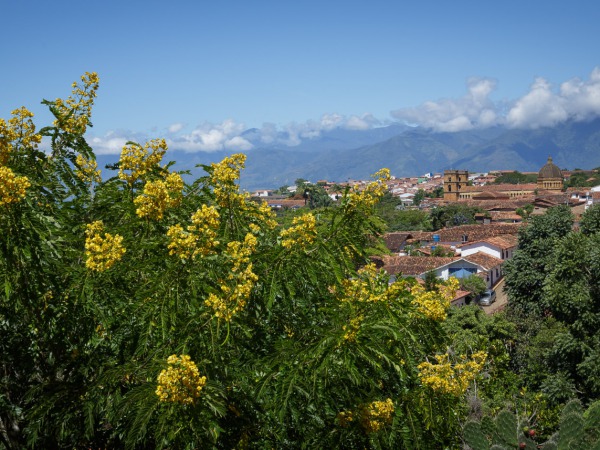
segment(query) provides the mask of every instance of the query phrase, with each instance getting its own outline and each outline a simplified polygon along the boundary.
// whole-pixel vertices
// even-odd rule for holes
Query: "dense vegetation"
[[[594,208],[582,219],[581,233],[571,232],[571,218],[563,209],[533,220],[520,237],[522,245],[508,271],[507,285],[516,305],[510,313],[487,316],[478,308],[449,309],[457,280],[424,286],[409,278],[392,282],[367,259],[384,227],[374,208],[384,195],[388,171],[380,170],[363,192],[348,188],[337,206],[310,205],[279,226],[266,204],[255,203],[238,191],[237,180],[246,160],[240,153],[203,167],[206,175],[192,181],[163,162],[168,147],[163,139],[125,145],[118,161],[101,178],[92,149],[84,138],[98,86],[98,76],[87,73],[74,85],[71,97],[45,102],[56,120],[37,132],[30,111],[19,107],[8,120],[0,120],[0,282],[0,445],[6,448],[461,448],[465,431],[506,408],[524,415],[545,439],[559,427],[560,407],[568,398],[578,396],[586,408],[599,395],[598,346],[598,213]],[[47,153],[39,149],[42,136],[50,143]],[[465,212],[448,211],[451,218]]]
[[[517,184],[536,183],[537,179],[537,174],[524,174],[518,171],[512,171],[514,172],[503,173],[494,180],[494,184]]]

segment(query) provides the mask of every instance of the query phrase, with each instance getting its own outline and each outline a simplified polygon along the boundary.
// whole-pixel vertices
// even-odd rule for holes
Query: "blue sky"
[[[43,121],[48,119],[38,101],[68,96],[71,83],[86,71],[97,71],[102,82],[93,115],[94,129],[90,135],[100,152],[117,152],[123,140],[168,137],[173,145],[190,151],[223,149],[248,150],[252,145],[239,136],[245,128],[258,127],[268,143],[278,131],[286,131],[288,145],[336,126],[355,128],[378,126],[394,121],[417,123],[441,130],[450,131],[497,124],[519,127],[546,126],[574,117],[582,120],[600,114],[600,3],[593,0],[568,2],[528,0],[495,2],[469,1],[300,1],[110,1],[93,2],[64,0],[58,1],[3,1],[3,25],[0,30],[4,51],[0,77],[0,117],[8,118],[11,110],[25,104]]]

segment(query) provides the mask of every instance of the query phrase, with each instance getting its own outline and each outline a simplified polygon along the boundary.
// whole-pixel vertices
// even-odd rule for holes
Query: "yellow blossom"
[[[8,204],[20,202],[26,196],[26,191],[31,185],[27,177],[23,176],[16,176],[10,168],[4,166],[0,166],[0,207]]]
[[[436,321],[442,321],[446,319],[451,300],[453,299],[459,284],[457,278],[451,277],[449,280],[439,286],[439,291],[426,291],[423,285],[416,284],[410,289],[413,296],[412,302],[420,313],[429,318]]]
[[[316,218],[310,212],[301,216],[294,218],[291,227],[281,232],[280,237],[282,238],[281,245],[287,249],[298,248],[301,250],[306,250],[315,241],[317,236],[316,223]]]
[[[336,293],[339,300],[343,302],[377,302],[390,300],[392,299],[388,294],[388,287],[387,279],[383,271],[378,270],[374,264],[369,264],[358,270],[358,276],[354,278],[343,280],[342,284],[343,290]]]
[[[487,356],[486,352],[480,351],[472,355],[470,360],[464,355],[460,355],[459,362],[452,364],[448,354],[435,355],[436,363],[424,362],[418,365],[419,373],[419,377],[423,385],[427,386],[436,392],[443,394],[448,394],[456,396],[460,396],[464,394],[470,384],[480,372],[483,369]]]
[[[136,143],[129,143],[123,147],[119,162],[119,178],[126,181],[132,186],[136,180],[141,178],[147,173],[158,167],[167,149],[167,145],[165,139],[157,139],[146,142],[143,146]]]
[[[94,100],[99,84],[99,78],[96,72],[86,72],[81,77],[81,84],[75,82],[71,85],[73,86],[72,95],[65,100],[58,98],[52,103],[54,107],[61,116],[53,122],[55,126],[69,133],[84,134],[88,125],[90,124],[91,111]]]
[[[174,172],[168,174],[163,180],[149,181],[145,183],[143,193],[134,199],[134,204],[137,206],[136,213],[140,218],[147,218],[155,220],[161,220],[166,209],[174,207],[180,203],[182,196],[182,192],[184,183],[180,175]]]
[[[214,206],[201,205],[203,206],[192,215],[192,225],[189,225],[186,230],[179,224],[173,226],[168,229],[167,235],[170,239],[169,247],[169,254],[173,255],[177,255],[182,259],[193,259],[199,256],[206,256],[214,253],[214,248],[220,243],[216,240],[218,228],[220,224],[218,212]]]
[[[229,321],[233,318],[234,315],[243,310],[254,286],[259,277],[252,270],[252,264],[250,261],[250,256],[255,250],[257,243],[256,237],[253,234],[247,233],[243,242],[236,241],[232,241],[227,244],[227,250],[226,255],[231,265],[229,273],[226,280],[222,280],[220,287],[221,295],[211,293],[205,301],[206,305],[213,309],[215,317]]]
[[[364,319],[364,315],[360,315],[360,316],[350,319],[349,323],[341,328],[345,331],[343,339],[349,342],[353,342],[356,341],[361,324]]]
[[[122,244],[123,237],[117,234],[113,236],[112,234],[104,232],[104,227],[102,221],[97,221],[87,225],[86,232],[85,250],[86,260],[86,267],[92,270],[101,272],[107,270],[113,266],[115,262],[119,261],[126,251]]]
[[[158,377],[158,385],[156,390],[156,394],[161,402],[166,402],[177,403],[186,405],[195,403],[206,383],[206,376],[200,376],[197,366],[191,359],[189,355],[171,355],[167,360],[168,368],[161,371]]]
[[[78,168],[75,172],[76,176],[83,181],[87,183],[97,182],[101,182],[101,172],[97,168],[97,162],[93,159],[87,159],[79,154],[76,159],[76,164]]]
[[[345,428],[349,426],[354,420],[354,415],[352,411],[342,411],[337,414],[337,420],[340,427]]]
[[[374,180],[366,185],[362,190],[357,187],[353,187],[349,192],[344,200],[344,207],[349,210],[371,209],[387,191],[387,187],[386,183],[391,177],[389,169],[383,168],[371,176]]]
[[[11,111],[12,117],[7,121],[0,119],[0,165],[7,165],[10,154],[16,149],[29,148],[36,148],[41,141],[41,135],[35,132],[35,126],[32,120],[33,114],[25,106]]]
[[[239,153],[224,158],[221,162],[211,164],[209,183],[213,188],[216,203],[222,208],[237,209],[244,212],[248,207],[246,201],[250,198],[249,193],[239,193],[239,189],[236,183],[240,175],[240,170],[244,168],[246,155]]]
[[[232,186],[239,178],[240,174],[240,170],[244,168],[246,157],[244,154],[238,153],[239,154],[234,154],[229,157],[225,157],[220,163],[211,163],[212,170],[210,176],[210,183],[214,186]]]
[[[393,401],[389,398],[384,401],[375,401],[362,406],[360,410],[360,418],[361,424],[367,433],[372,433],[380,431],[385,425],[391,423],[395,409]]]

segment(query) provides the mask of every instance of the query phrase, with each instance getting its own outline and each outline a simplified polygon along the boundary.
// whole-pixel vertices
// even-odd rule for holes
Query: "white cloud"
[[[585,120],[600,115],[600,67],[596,67],[591,73],[589,81],[582,81],[576,78],[563,83],[560,88],[560,94],[565,100],[565,108],[570,115],[577,120]]]
[[[361,116],[352,115],[348,118],[345,124],[345,128],[356,130],[366,130],[374,127],[382,123],[371,114],[365,114]]]
[[[120,154],[123,147],[128,141],[137,142],[143,144],[148,140],[147,136],[143,134],[130,131],[117,130],[115,131],[110,131],[102,136],[98,136],[94,135],[88,136],[88,142],[96,154]]]
[[[436,102],[429,101],[416,108],[405,108],[392,111],[392,117],[410,123],[416,123],[428,128],[432,128],[437,131],[451,132],[495,125],[499,120],[496,107],[489,97],[496,87],[496,81],[489,78],[470,78],[467,82],[467,93],[459,99],[442,99]]]
[[[171,125],[168,128],[169,133],[177,133],[183,129],[185,125],[182,123],[175,123]]]
[[[557,91],[545,78],[537,78],[531,86],[529,92],[522,97],[507,104],[494,102],[489,98],[496,88],[496,81],[488,78],[472,78],[467,81],[467,94],[457,99],[443,99],[436,101],[428,101],[417,107],[400,109],[390,112],[393,117],[406,123],[416,124],[439,131],[451,132],[504,124],[513,128],[536,128],[555,125],[570,119],[581,121],[600,116],[600,67],[596,67],[591,74],[589,80],[571,79],[561,84]]]
[[[230,119],[228,119],[218,124],[205,123],[197,127],[190,133],[177,136],[169,141],[169,146],[173,148],[190,152],[200,151],[237,150],[247,150],[252,148],[252,144],[247,140],[240,136],[246,129],[243,124],[237,123]]]
[[[225,142],[224,148],[233,150],[242,151],[250,150],[254,146],[250,142],[239,136],[237,136]]]
[[[162,128],[165,132],[169,148],[191,152],[209,152],[222,150],[241,151],[247,151],[258,145],[274,145],[278,144],[289,147],[297,146],[304,141],[318,138],[324,133],[338,128],[357,130],[364,130],[383,124],[371,114],[345,116],[336,113],[324,114],[319,120],[309,120],[301,123],[293,122],[283,125],[268,123],[263,124],[261,128],[248,130],[244,124],[229,119],[217,124],[206,122],[198,126],[190,132],[186,133],[180,132],[185,128],[186,124],[178,122]],[[92,136],[90,142],[98,154],[118,154],[127,141],[143,143],[152,138],[160,137],[160,127],[154,127],[151,134],[137,133],[122,131],[112,131],[103,136]]]
[[[538,78],[532,85],[530,91],[524,96],[517,101],[507,114],[507,126],[515,128],[536,128],[555,125],[566,120],[569,116],[565,107],[565,98],[552,92],[551,86],[544,78]]]

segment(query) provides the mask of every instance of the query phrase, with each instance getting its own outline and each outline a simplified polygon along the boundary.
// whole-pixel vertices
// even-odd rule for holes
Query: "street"
[[[494,314],[495,312],[503,310],[507,303],[507,296],[504,290],[505,279],[503,277],[500,282],[498,282],[494,288],[496,295],[496,301],[489,306],[482,306],[482,309],[488,314]]]

